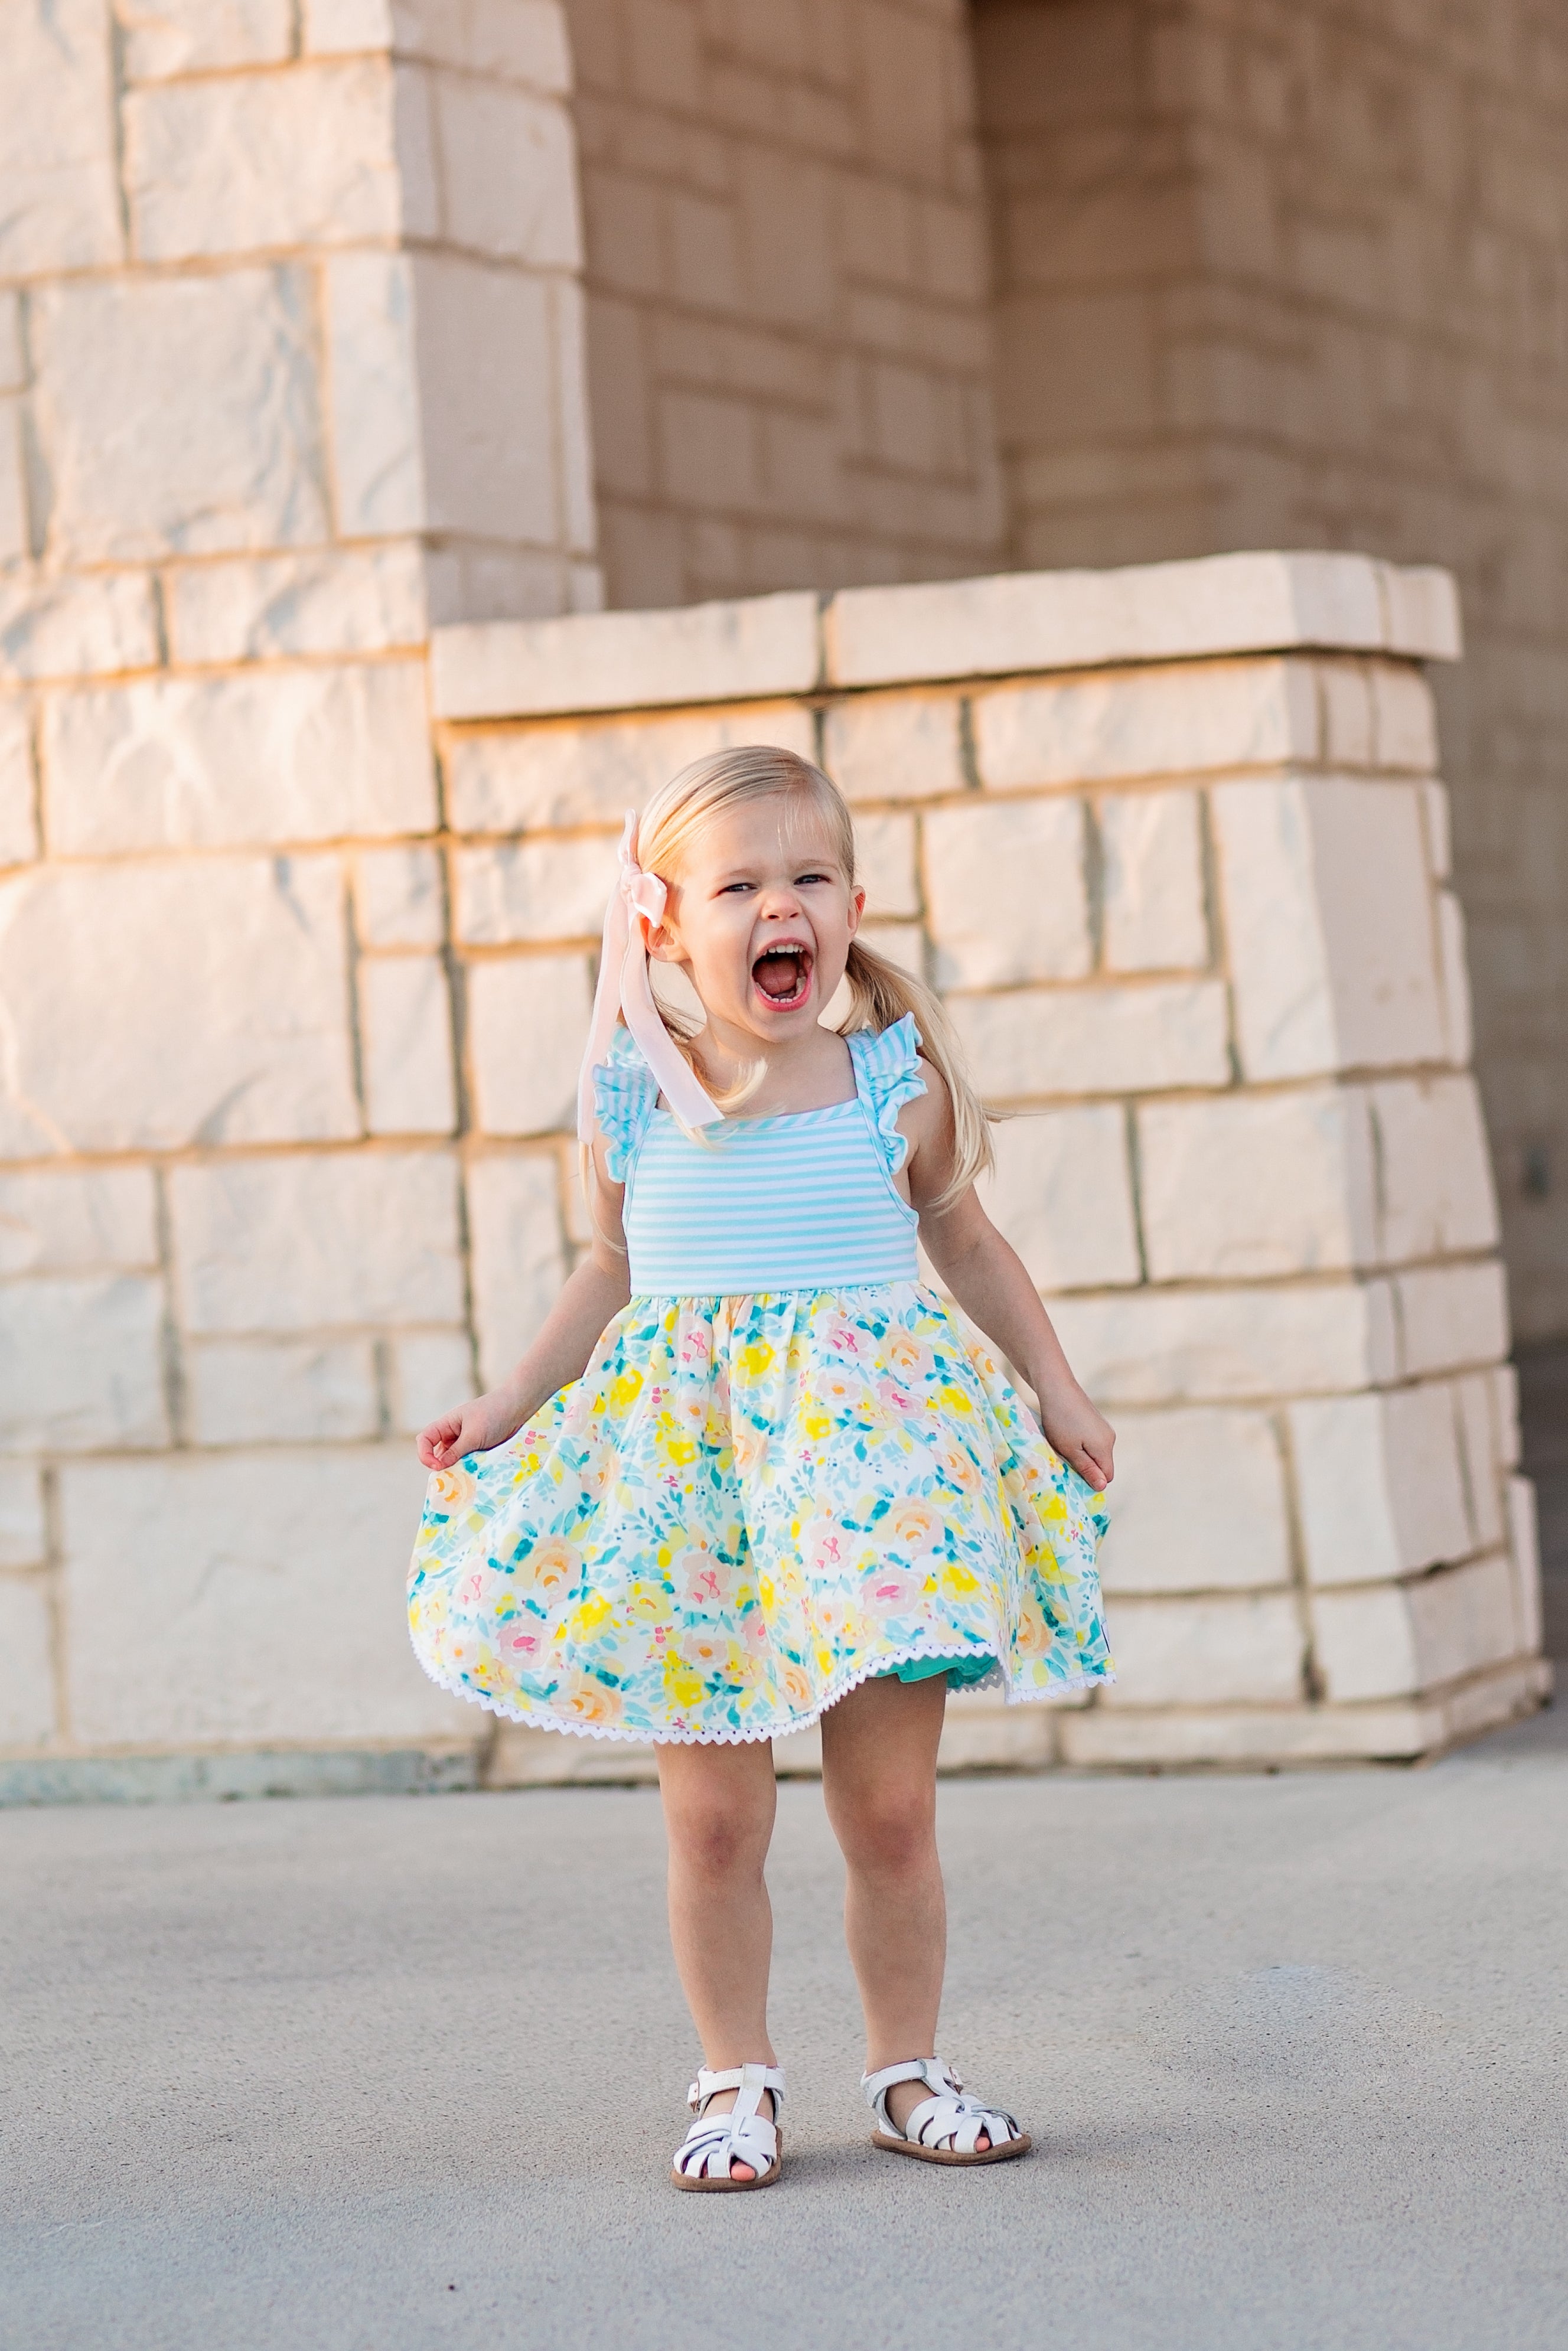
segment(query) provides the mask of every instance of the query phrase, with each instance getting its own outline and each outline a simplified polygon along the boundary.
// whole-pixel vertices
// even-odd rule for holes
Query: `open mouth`
[[[810,949],[801,945],[788,942],[767,950],[755,960],[752,968],[753,982],[759,995],[771,1008],[789,1011],[807,1002],[811,989],[812,958]]]

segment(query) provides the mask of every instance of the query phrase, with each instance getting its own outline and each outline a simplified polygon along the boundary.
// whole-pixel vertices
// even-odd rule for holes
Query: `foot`
[[[897,2129],[902,2133],[905,2130],[910,2114],[931,2096],[931,2093],[925,2083],[917,2081],[894,2085],[889,2091],[887,2097],[887,2110]],[[976,2152],[988,2151],[992,2144],[988,2136],[982,2131],[976,2139]]]
[[[739,2094],[738,2090],[718,2091],[706,2102],[702,2110],[704,2116],[710,2118],[733,2110]],[[777,2120],[777,2103],[771,2091],[765,2091],[759,2099],[758,2112],[763,2118],[773,2121]],[[738,2159],[731,2159],[729,2176],[737,2180],[750,2182],[756,2179],[757,2173],[753,2168]]]

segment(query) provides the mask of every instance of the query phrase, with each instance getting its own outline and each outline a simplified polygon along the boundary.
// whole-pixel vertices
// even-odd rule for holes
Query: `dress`
[[[657,1083],[623,1030],[594,1080],[612,1175],[623,1184],[632,1299],[604,1331],[585,1370],[507,1443],[432,1476],[409,1578],[409,1616],[415,1654],[439,1684],[518,1722],[607,1739],[731,1743],[799,1731],[868,1677],[935,1673],[1003,1690],[1009,1702],[1052,1698],[1111,1678],[1094,1558],[1107,1522],[1101,1499],[1050,1447],[972,1326],[917,1277],[915,1216],[893,1182],[908,1146],[895,1125],[901,1105],[924,1090],[914,1019],[848,1036],[857,1093],[819,1112],[728,1121],[696,1142],[657,1105]]]

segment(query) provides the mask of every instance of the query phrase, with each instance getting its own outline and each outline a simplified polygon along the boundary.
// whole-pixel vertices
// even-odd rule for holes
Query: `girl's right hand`
[[[471,1453],[489,1450],[505,1442],[522,1424],[506,1395],[491,1392],[472,1400],[425,1426],[415,1441],[420,1462],[429,1470],[445,1469]]]

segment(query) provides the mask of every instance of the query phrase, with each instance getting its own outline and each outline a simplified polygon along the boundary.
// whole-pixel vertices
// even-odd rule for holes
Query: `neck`
[[[853,1082],[847,1048],[837,1032],[814,1026],[791,1037],[765,1040],[737,1025],[711,1018],[692,1044],[706,1083],[722,1092],[762,1064],[762,1077],[739,1111],[741,1115],[824,1107],[847,1098],[846,1077]]]

